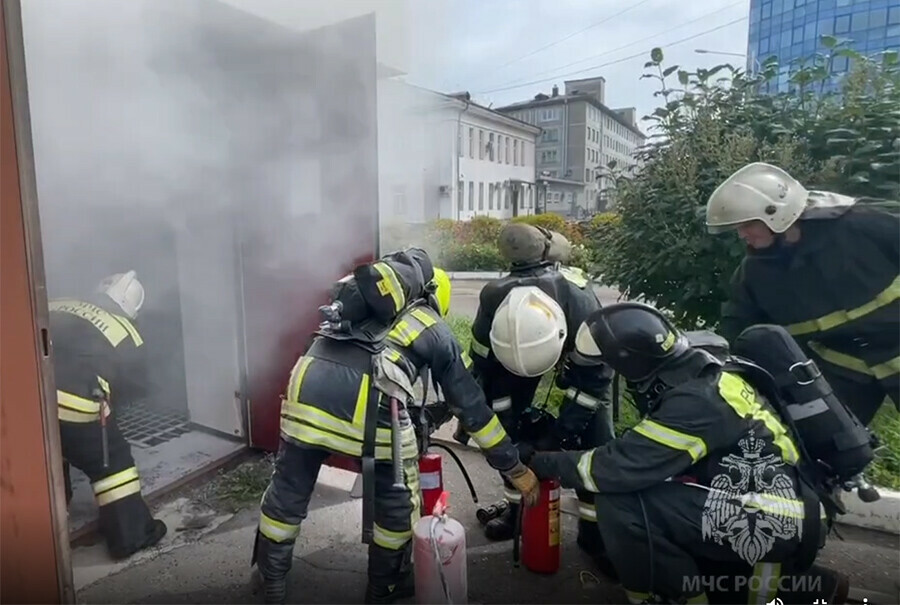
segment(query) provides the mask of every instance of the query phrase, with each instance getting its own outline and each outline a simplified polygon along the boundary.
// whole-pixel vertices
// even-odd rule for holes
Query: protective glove
[[[539,500],[540,490],[540,484],[533,471],[523,464],[520,463],[504,474],[506,477],[520,493],[523,501],[528,508],[537,504]]]

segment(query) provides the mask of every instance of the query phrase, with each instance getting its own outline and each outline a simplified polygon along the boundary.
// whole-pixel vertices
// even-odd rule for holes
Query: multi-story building
[[[380,220],[383,226],[420,225],[436,219],[468,220],[475,216],[502,218],[534,213],[536,201],[534,150],[540,128],[472,102],[468,93],[448,95],[417,87],[390,76],[379,80],[378,100]]]
[[[540,194],[541,210],[556,213],[573,218],[580,218],[605,210],[609,201],[605,194],[611,187],[609,167],[614,162],[615,169],[631,169],[635,164],[634,151],[644,144],[646,137],[635,124],[635,108],[611,109],[605,105],[605,78],[596,78],[565,81],[565,94],[560,94],[557,86],[553,87],[551,95],[539,94],[534,99],[499,108],[498,111],[540,127],[542,131],[535,150],[535,176]]]
[[[889,49],[900,50],[900,0],[751,0],[747,60],[747,69],[751,70],[773,55],[779,57],[779,76],[764,88],[764,92],[784,92],[790,89],[791,62],[811,56],[820,48],[819,41],[821,36],[828,35],[852,40],[851,47],[864,54],[871,55]],[[834,57],[831,70],[837,76],[847,71],[849,66],[847,57]]]

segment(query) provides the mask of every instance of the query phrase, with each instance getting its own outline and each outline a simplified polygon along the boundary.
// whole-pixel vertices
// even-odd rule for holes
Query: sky
[[[706,0],[697,3],[678,0],[329,0],[225,0],[231,4],[296,29],[305,29],[366,12],[376,12],[379,60],[405,71],[408,82],[442,92],[469,91],[477,102],[496,107],[532,98],[540,92],[549,94],[554,83],[562,89],[564,80],[600,76],[606,78],[606,106],[638,108],[638,117],[649,114],[658,104],[653,92],[659,89],[658,81],[640,78],[652,47],[663,46],[666,65],[678,65],[692,69],[728,62],[743,66],[747,43],[749,0]],[[697,54],[696,48],[742,55]]]

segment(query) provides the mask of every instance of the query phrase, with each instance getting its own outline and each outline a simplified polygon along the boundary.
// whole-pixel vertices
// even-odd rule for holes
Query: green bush
[[[726,64],[693,72],[664,66],[662,50],[654,49],[645,76],[659,80],[662,105],[644,119],[655,123],[654,139],[638,153],[642,168],[632,177],[619,172],[616,179],[618,221],[598,218],[592,225],[591,242],[606,282],[619,288],[629,298],[641,298],[666,309],[685,326],[716,326],[729,279],[744,253],[737,237],[709,235],[704,224],[704,206],[712,191],[735,170],[753,161],[766,161],[780,166],[811,188],[828,189],[852,195],[897,198],[900,185],[900,81],[897,51],[886,52],[879,58],[865,58],[827,35],[821,41],[827,51],[798,66],[791,78],[794,92],[770,95],[757,94],[757,87],[778,77],[778,63],[767,60],[759,76],[751,76]],[[821,94],[834,57],[848,56],[855,66],[836,91]]]
[[[439,255],[437,265],[447,271],[499,271],[506,270],[507,264],[501,255],[496,245],[492,244],[470,243],[462,244],[454,243],[443,248]]]

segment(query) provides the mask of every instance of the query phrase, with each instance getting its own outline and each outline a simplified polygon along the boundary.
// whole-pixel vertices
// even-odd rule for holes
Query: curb
[[[449,278],[455,281],[478,280],[489,280],[501,278],[507,276],[509,272],[503,271],[475,271],[471,272],[467,271],[449,271],[447,273]]]
[[[861,502],[855,491],[851,493],[843,492],[842,497],[847,513],[838,517],[837,522],[841,524],[880,531],[900,536],[900,492],[893,491],[881,487],[877,487],[881,497],[878,501],[870,503]]]

